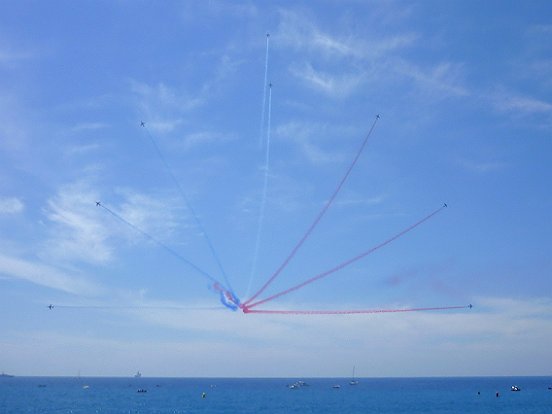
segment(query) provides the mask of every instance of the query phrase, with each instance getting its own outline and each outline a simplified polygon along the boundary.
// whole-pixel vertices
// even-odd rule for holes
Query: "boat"
[[[302,387],[308,386],[310,385],[303,381],[296,381],[295,383],[291,384],[288,385],[288,388],[293,389],[298,389]]]
[[[0,375],[0,377],[7,378],[13,378],[13,375],[5,374],[7,373],[2,372]]]
[[[134,375],[134,378],[140,378],[142,377],[142,373],[141,375],[140,371],[136,371],[138,372]]]
[[[338,384],[334,385],[331,387],[334,389],[339,389],[342,387]]]
[[[355,374],[355,367],[353,367],[353,372],[351,381],[349,381],[349,385],[358,385],[359,381],[357,379],[356,381]]]
[[[141,388],[137,390],[137,393],[147,393],[147,389],[146,389]]]
[[[511,391],[515,392],[520,391],[521,391],[521,388],[517,387],[519,386],[513,385],[511,387]]]

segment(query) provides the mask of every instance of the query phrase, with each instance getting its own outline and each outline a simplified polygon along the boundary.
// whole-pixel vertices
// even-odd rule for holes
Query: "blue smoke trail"
[[[215,306],[210,307],[178,306],[168,306],[130,305],[68,305],[50,304],[46,307],[51,310],[58,309],[83,309],[106,310],[163,310],[186,311],[224,310],[221,306],[213,307]]]
[[[133,229],[146,237],[157,244],[175,257],[182,261],[198,273],[209,280],[214,284],[221,284],[218,280],[186,258],[171,248],[148,233],[130,222],[115,212],[98,201],[96,205],[102,208],[109,213],[118,220],[122,222]]]
[[[221,273],[228,288],[234,297],[236,296],[226,273],[223,267],[220,259],[202,223],[181,186],[179,182],[174,175],[168,163],[165,159],[157,144],[155,139],[146,126],[144,122],[141,122],[141,126],[146,130],[148,136],[167,171],[180,193],[187,207],[191,213],[194,220],[207,244],[211,254],[215,261]]]

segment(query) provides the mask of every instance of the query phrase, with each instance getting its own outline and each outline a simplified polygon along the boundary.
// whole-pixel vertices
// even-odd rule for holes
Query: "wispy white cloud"
[[[12,47],[0,44],[0,64],[11,64],[16,63],[20,61],[31,59],[36,55],[28,51],[20,50],[16,50]]]
[[[151,122],[147,122],[146,126],[151,129],[157,133],[161,133],[162,134],[171,132],[175,130],[184,123],[182,119],[160,119],[155,116]]]
[[[498,171],[508,167],[508,163],[501,161],[487,160],[460,159],[462,160],[458,160],[458,164],[463,168],[469,171],[477,173],[484,173]]]
[[[173,130],[182,123],[185,114],[206,104],[224,83],[226,79],[237,71],[243,61],[222,50],[213,65],[205,74],[201,81],[195,84],[193,90],[184,90],[175,85],[171,85],[161,82],[154,84],[129,79],[130,90],[138,99],[137,105],[142,115],[146,117],[144,121],[148,121],[151,126],[159,128],[161,132]]]
[[[145,117],[144,121],[148,122],[148,125],[156,128],[160,128],[160,132],[167,131],[171,131],[183,121],[183,114],[203,104],[204,98],[187,94],[163,83],[159,83],[155,85],[151,85],[147,83],[131,80],[130,85],[131,92],[137,96],[138,100],[137,104],[142,116]]]
[[[537,115],[541,114],[552,115],[552,103],[535,98],[513,94],[509,94],[504,92],[499,92],[492,98],[496,109],[505,112],[513,112],[524,115]]]
[[[104,129],[108,127],[108,124],[100,122],[84,122],[86,123],[81,123],[77,124],[70,129],[74,132],[90,131],[94,131]]]
[[[528,76],[535,77],[541,79],[544,86],[549,88],[552,87],[552,59],[538,59],[529,65],[530,71]]]
[[[335,203],[338,205],[343,206],[373,206],[378,205],[382,203],[387,199],[387,195],[383,194],[376,195],[367,197],[359,195],[353,196],[355,195],[350,195],[347,197],[343,197]]]
[[[548,24],[537,24],[530,27],[529,26],[529,31],[535,33],[548,35],[552,35],[552,25]]]
[[[199,103],[194,99],[189,100],[176,93],[176,91],[163,83],[159,83],[156,85],[152,85],[142,82],[130,80],[131,91],[149,101],[153,104],[158,103],[165,106],[176,107],[174,106],[189,108],[196,106]]]
[[[24,209],[24,203],[19,199],[15,197],[0,197],[0,214],[16,214],[22,212]]]
[[[345,156],[339,152],[334,145],[324,149],[324,143],[327,147],[328,142],[333,142],[346,136],[350,136],[356,132],[353,128],[302,121],[292,121],[278,125],[274,130],[273,133],[276,138],[288,141],[296,145],[307,159],[314,164],[320,164],[338,162],[345,160]]]
[[[407,59],[398,57],[398,53],[403,49],[416,46],[420,38],[416,33],[404,33],[391,36],[381,35],[368,39],[353,35],[333,36],[319,28],[315,21],[297,13],[288,11],[280,13],[282,17],[278,33],[280,42],[299,51],[304,54],[303,63],[290,66],[290,73],[312,88],[334,98],[344,98],[350,96],[365,83],[372,81],[377,77],[388,82],[396,80],[406,80],[427,97],[438,98],[450,96],[467,96],[471,94],[463,81],[463,65],[458,63],[443,61],[422,66],[413,63]]]
[[[50,237],[44,247],[44,254],[58,259],[69,260],[82,260],[93,263],[104,263],[112,257],[112,249],[107,242],[110,233],[108,227],[100,220],[94,207],[94,202],[99,199],[98,194],[86,183],[81,181],[76,183],[64,186],[58,191],[57,195],[48,200],[47,207],[44,212],[46,216],[53,225]]]
[[[282,10],[280,23],[277,32],[278,39],[281,44],[299,50],[319,54],[326,58],[351,58],[357,60],[369,60],[376,56],[409,46],[419,37],[413,33],[398,34],[390,37],[386,36],[368,40],[351,34],[338,36],[330,34],[319,27],[314,20],[301,13],[288,10]]]
[[[114,258],[117,250],[115,244],[117,240],[132,244],[145,241],[140,233],[114,218],[106,219],[107,212],[95,206],[95,201],[102,201],[98,192],[85,180],[62,186],[57,194],[48,200],[44,213],[48,220],[47,224],[49,235],[39,252],[41,257],[50,261],[54,260],[64,263],[74,263],[84,262],[103,266]],[[155,235],[156,240],[169,240],[176,229],[185,227],[187,216],[181,209],[182,203],[158,194],[153,196],[127,189],[117,189],[114,194],[121,200],[105,206],[132,225],[146,233]]]
[[[203,74],[204,78],[196,84],[192,83],[194,88],[187,90],[183,90],[177,86],[163,83],[151,84],[134,80],[129,80],[131,93],[136,96],[136,105],[148,128],[160,134],[173,132],[184,126],[192,124],[189,113],[207,104],[214,96],[218,95],[223,86],[226,79],[235,73],[243,62],[223,50],[210,70]]]
[[[364,76],[362,73],[358,73],[334,75],[323,71],[315,70],[310,63],[306,63],[300,66],[294,66],[290,67],[290,72],[298,78],[303,80],[313,88],[333,97],[346,97],[352,94],[359,86],[363,82]]]
[[[93,295],[101,292],[101,288],[93,283],[78,275],[70,275],[54,267],[43,264],[10,256],[0,253],[0,273],[11,278],[24,280],[35,284],[62,291],[74,294],[85,295]]]
[[[184,149],[188,149],[209,144],[227,142],[235,140],[237,137],[230,134],[213,131],[200,131],[191,133],[185,135],[181,141],[181,145]]]
[[[293,11],[281,11],[281,20],[277,32],[278,44],[291,48],[301,53],[303,63],[290,66],[290,73],[304,82],[310,87],[331,97],[342,98],[350,96],[364,83],[375,77],[375,71],[377,67],[386,66],[389,59],[393,54],[400,50],[414,45],[418,39],[418,35],[414,33],[403,33],[392,36],[382,35],[375,35],[370,38],[351,33],[343,35],[333,35],[319,27],[315,20],[306,15]]]
[[[99,144],[93,143],[89,144],[87,144],[74,146],[70,146],[66,147],[64,151],[67,156],[71,156],[88,154],[97,150],[100,148]]]
[[[518,94],[514,92],[509,92],[501,88],[482,97],[483,100],[490,103],[491,107],[497,112],[505,115],[512,120],[520,122],[530,123],[533,128],[548,130],[552,129],[552,103],[542,99],[525,95]]]
[[[141,230],[149,234],[153,234],[157,240],[165,240],[170,239],[176,229],[186,227],[187,214],[178,206],[183,204],[170,198],[164,197],[158,195],[154,197],[142,193],[138,193],[127,189],[117,191],[123,196],[124,200],[117,206],[112,207],[120,216]],[[136,234],[134,231],[131,235],[132,239],[136,239]]]
[[[280,10],[280,21],[277,32],[277,36],[281,44],[300,50],[316,50],[322,48],[322,52],[330,53],[332,52],[341,54],[345,52],[349,52],[350,47],[337,40],[330,37],[319,32],[313,21],[295,12],[288,10]],[[315,41],[316,37],[320,40]]]
[[[302,151],[307,157],[309,161],[315,164],[328,163],[335,162],[339,156],[335,157],[332,156],[331,151],[324,151],[318,146],[313,143],[308,141],[304,141],[301,146]]]
[[[227,53],[225,50],[215,64],[212,78],[207,80],[201,87],[201,94],[206,101],[210,95],[221,86],[228,77],[236,73],[240,67],[245,62],[241,59],[236,57],[231,53]]]
[[[3,94],[0,98],[0,138],[0,148],[12,154],[16,153],[23,154],[28,148],[30,131],[29,124],[29,118],[27,118],[18,98],[12,95]]]
[[[444,96],[466,96],[470,95],[469,90],[463,85],[462,78],[462,65],[456,64],[449,62],[442,62],[428,68],[424,68],[402,59],[398,59],[391,63],[389,69],[413,81],[415,86],[425,94],[435,97]]]

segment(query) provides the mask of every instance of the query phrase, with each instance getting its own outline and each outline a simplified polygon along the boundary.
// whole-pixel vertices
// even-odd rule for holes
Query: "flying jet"
[[[445,204],[444,202],[443,207],[447,208],[445,207],[448,207],[446,203]]]
[[[141,121],[140,125],[142,126],[140,127],[145,127],[145,122],[143,121]]]
[[[96,201],[96,206],[101,206],[101,202],[100,201]]]
[[[380,119],[380,115],[378,114],[377,113],[376,119]]]
[[[55,305],[51,304],[47,306],[51,311],[54,307],[54,306]]]

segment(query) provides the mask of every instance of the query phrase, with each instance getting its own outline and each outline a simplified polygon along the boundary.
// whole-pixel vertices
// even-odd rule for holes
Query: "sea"
[[[131,414],[176,413],[215,413],[219,414],[258,413],[268,414],[285,413],[341,413],[354,414],[379,413],[383,414],[448,413],[507,414],[511,413],[552,414],[552,377],[486,377],[436,378],[358,378],[358,385],[350,385],[347,378],[275,378],[271,379],[187,378],[137,378],[1,377],[0,382],[0,414],[58,414],[127,413]],[[513,385],[518,386],[520,391],[510,391]]]

